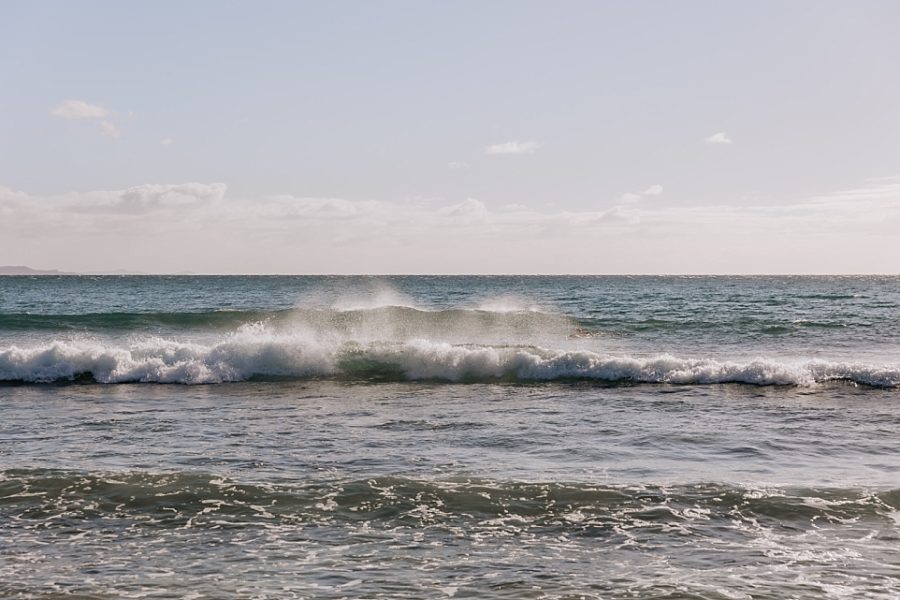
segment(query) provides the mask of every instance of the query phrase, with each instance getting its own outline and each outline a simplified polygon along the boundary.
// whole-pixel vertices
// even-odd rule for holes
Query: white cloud
[[[165,146],[172,145],[174,142],[173,138],[168,137],[160,140],[160,144]]]
[[[724,132],[718,132],[708,137],[703,140],[705,144],[712,145],[729,145],[733,143],[733,140]]]
[[[471,219],[483,219],[488,216],[489,212],[485,204],[479,200],[472,198],[467,198],[462,202],[455,205],[443,207],[438,210],[438,214],[455,217],[463,217]]]
[[[467,169],[471,166],[467,163],[459,161],[450,161],[447,166],[451,170],[463,170]]]
[[[51,109],[50,113],[52,116],[69,120],[92,120],[99,123],[97,123],[101,132],[106,136],[112,138],[118,138],[121,133],[116,124],[109,120],[104,119],[109,113],[104,107],[79,100],[70,99]]]
[[[646,197],[659,196],[663,194],[664,190],[663,186],[659,184],[653,184],[640,193],[629,192],[622,195],[619,200],[626,203],[635,203]]]
[[[275,219],[309,219],[330,220],[351,219],[370,215],[386,208],[383,204],[371,201],[351,201],[341,198],[296,197],[291,195],[278,195],[265,198],[259,205],[256,212],[257,215]]]
[[[63,210],[75,212],[99,214],[143,214],[156,211],[175,210],[189,208],[194,208],[219,202],[224,198],[227,187],[224,183],[205,184],[201,183],[185,183],[183,184],[148,184],[131,187],[124,190],[100,191],[65,195],[60,203]]]
[[[98,105],[91,104],[81,100],[70,99],[55,107],[50,112],[51,116],[67,119],[101,119],[107,116],[108,112],[106,109]]]
[[[532,154],[537,151],[541,144],[534,140],[522,141],[514,140],[512,141],[486,146],[484,150],[487,155],[509,155]]]
[[[104,135],[113,138],[117,138],[120,136],[120,132],[116,125],[109,121],[101,121],[99,124],[100,128]]]

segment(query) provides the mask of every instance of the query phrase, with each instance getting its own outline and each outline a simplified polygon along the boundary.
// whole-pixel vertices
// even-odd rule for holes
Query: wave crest
[[[495,310],[483,307],[475,309],[455,308],[440,310],[423,310],[408,306],[390,305],[371,308],[300,308],[276,310],[214,310],[202,312],[125,312],[78,314],[0,314],[0,330],[17,331],[106,332],[141,332],[232,331],[240,327],[263,325],[268,329],[284,332],[303,332],[361,340],[398,340],[418,337],[451,341],[518,340],[571,335],[576,329],[573,320],[564,315],[539,311],[533,308],[505,305]]]
[[[368,342],[342,341],[332,342],[300,335],[280,335],[248,330],[212,343],[186,342],[157,338],[128,343],[90,340],[56,341],[41,346],[0,348],[0,382],[47,382],[84,380],[106,383],[152,382],[196,384],[240,381],[252,379],[297,379],[324,378],[362,380],[470,382],[526,382],[580,380],[615,383],[806,385],[838,380],[879,387],[900,387],[900,367],[816,361],[786,362],[762,358],[744,362],[699,358],[682,358],[666,354],[648,357],[607,355],[585,350],[565,350],[526,345],[455,344],[424,339]]]

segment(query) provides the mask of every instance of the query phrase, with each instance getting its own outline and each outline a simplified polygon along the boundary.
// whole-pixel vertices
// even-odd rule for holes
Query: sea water
[[[0,277],[0,598],[897,598],[900,586],[900,277],[158,277]]]

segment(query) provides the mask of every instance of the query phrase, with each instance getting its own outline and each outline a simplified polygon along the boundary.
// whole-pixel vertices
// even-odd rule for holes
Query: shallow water
[[[899,278],[121,278],[0,278],[0,455],[0,596],[15,598],[634,598],[894,598],[900,594],[900,460],[897,341]]]

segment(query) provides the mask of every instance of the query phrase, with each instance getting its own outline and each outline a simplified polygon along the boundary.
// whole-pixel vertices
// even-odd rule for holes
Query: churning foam
[[[593,351],[552,349],[535,346],[458,345],[421,339],[398,342],[331,342],[299,335],[244,331],[212,343],[186,342],[155,338],[130,343],[92,340],[56,341],[41,346],[0,348],[0,381],[45,382],[70,380],[87,377],[101,383],[148,382],[197,384],[239,381],[254,378],[334,378],[409,381],[485,382],[502,381],[527,382],[575,379],[614,382],[689,384],[742,383],[760,385],[809,385],[834,380],[845,380],[862,384],[887,387],[900,387],[900,368],[817,361],[791,363],[762,359],[744,362],[681,358],[669,355],[646,357],[604,355]]]

